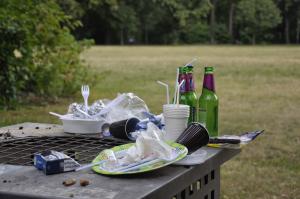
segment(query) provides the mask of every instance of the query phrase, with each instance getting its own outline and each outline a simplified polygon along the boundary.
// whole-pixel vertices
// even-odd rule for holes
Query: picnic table
[[[132,175],[118,176],[112,176],[98,175],[89,169],[76,172],[70,172],[52,175],[46,175],[32,166],[28,166],[7,164],[6,160],[7,154],[7,150],[0,150],[0,198],[6,199],[17,198],[78,198],[82,199],[89,198],[114,199],[120,198],[124,199],[145,198],[166,199],[164,198],[189,199],[197,198],[202,199],[215,199],[220,198],[220,169],[221,165],[232,158],[240,152],[240,149],[226,149],[203,147],[207,154],[204,159],[203,163],[193,166],[185,166],[171,165],[151,172]],[[72,136],[74,135],[64,133],[62,126],[53,124],[27,123],[24,123],[0,128],[0,146],[7,146],[14,140],[23,140],[27,138],[38,137],[42,138],[46,136],[51,137]],[[67,187],[61,184],[63,181],[70,178],[77,179],[77,184]],[[79,179],[86,179],[91,183],[87,186],[83,187],[79,185]],[[23,150],[15,145],[13,150]],[[103,139],[94,135],[90,135],[95,139]],[[12,155],[17,154],[12,151]]]

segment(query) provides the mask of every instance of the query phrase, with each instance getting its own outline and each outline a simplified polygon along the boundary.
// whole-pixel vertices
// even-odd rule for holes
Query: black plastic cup
[[[195,122],[192,123],[191,122],[181,135],[177,138],[176,142],[183,145],[187,147],[188,151],[188,154],[190,154],[197,150],[203,146],[207,145],[209,142],[209,135],[207,130],[202,124]]]
[[[135,118],[130,118],[128,119],[115,122],[110,125],[109,130],[112,135],[113,136],[117,138],[124,139],[130,139],[130,133],[135,131],[136,126],[140,121],[139,119]]]

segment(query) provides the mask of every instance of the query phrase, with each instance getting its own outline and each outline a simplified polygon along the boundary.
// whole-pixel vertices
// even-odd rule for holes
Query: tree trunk
[[[145,41],[144,39],[145,44],[148,44],[149,40],[148,39],[148,29],[146,24],[145,23],[144,30],[144,35],[145,33],[144,37]]]
[[[120,37],[120,44],[123,45],[124,45],[124,30],[125,29],[121,28]]]
[[[296,43],[299,44],[300,34],[300,20],[298,17],[297,21],[296,34]]]
[[[252,36],[252,45],[255,45],[256,43],[256,35],[254,33]]]
[[[230,37],[231,43],[234,41],[233,30],[233,20],[235,5],[233,1],[234,0],[230,0],[229,3],[230,3],[229,10],[228,26],[228,33]]]
[[[109,30],[107,30],[105,36],[105,43],[106,45],[110,44],[111,39]]]
[[[213,7],[211,8],[210,19],[210,40],[211,44],[215,44],[216,43],[215,38],[215,24],[216,26],[215,11],[216,5],[218,0],[212,0],[212,3]]]
[[[285,43],[288,44],[290,43],[289,30],[289,20],[287,16],[285,16],[285,29],[284,27],[285,33]]]

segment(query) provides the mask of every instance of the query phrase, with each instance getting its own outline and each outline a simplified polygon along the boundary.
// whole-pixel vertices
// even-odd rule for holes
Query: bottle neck
[[[191,92],[195,91],[195,87],[194,82],[193,73],[188,73],[186,79],[187,82],[186,89],[187,92]]]
[[[204,88],[213,92],[215,92],[215,88],[214,79],[213,73],[205,73],[203,83],[203,88]]]
[[[185,81],[181,86],[180,89],[180,93],[182,94],[186,92],[186,75],[185,73],[180,73],[182,74],[179,74],[178,80],[178,84],[180,84],[184,79]]]

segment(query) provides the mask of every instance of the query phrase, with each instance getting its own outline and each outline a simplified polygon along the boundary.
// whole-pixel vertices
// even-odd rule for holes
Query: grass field
[[[176,67],[180,66],[195,57],[200,58],[195,68],[196,88],[199,96],[202,87],[203,67],[207,65],[215,66],[216,87],[220,102],[220,134],[237,134],[241,132],[259,129],[265,129],[265,134],[246,147],[239,156],[222,166],[222,178],[221,185],[222,198],[231,199],[239,198],[244,199],[264,198],[277,199],[282,198],[291,199],[300,198],[300,58],[300,47],[292,46],[263,46],[259,47],[249,46],[209,46],[137,47],[108,47],[93,47],[82,55],[87,61],[96,75],[96,84],[90,85],[92,94],[90,101],[100,98],[114,98],[118,92],[133,92],[146,101],[152,112],[158,113],[162,112],[162,105],[165,101],[165,92],[155,81],[160,80],[168,83],[173,87]],[[74,101],[81,102],[79,93],[72,98],[59,100],[58,104],[53,104],[42,106],[25,106],[16,111],[0,112],[0,126],[28,121],[36,122],[59,123],[57,119],[48,115],[48,111],[64,113],[67,109],[67,105]]]

